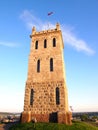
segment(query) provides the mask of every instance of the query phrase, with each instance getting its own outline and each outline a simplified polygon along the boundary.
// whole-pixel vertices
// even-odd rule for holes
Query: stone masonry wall
[[[25,94],[24,109],[26,111],[33,111],[31,112],[35,114],[37,113],[42,114],[54,112],[61,111],[68,111],[68,107],[65,103],[65,97],[67,100],[67,95],[65,95],[65,91],[64,90],[66,89],[63,81],[59,81],[55,82],[51,81],[53,82],[49,82],[35,83],[27,83],[26,86]],[[56,87],[58,87],[60,92],[60,104],[58,105],[56,105]],[[30,92],[32,88],[34,91],[34,95],[33,99],[34,97],[33,105],[30,105]]]

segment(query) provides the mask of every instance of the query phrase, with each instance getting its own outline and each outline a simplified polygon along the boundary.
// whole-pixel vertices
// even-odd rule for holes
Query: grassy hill
[[[37,124],[30,123],[18,124],[10,128],[10,130],[98,130],[98,127],[92,125],[82,122],[77,122],[75,123],[74,123],[70,126],[64,124],[50,123],[35,123]]]

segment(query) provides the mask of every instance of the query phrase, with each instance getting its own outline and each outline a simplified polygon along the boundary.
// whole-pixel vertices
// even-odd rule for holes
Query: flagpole
[[[53,14],[52,10],[51,12],[48,12],[47,16],[51,16]],[[48,21],[48,30],[50,27],[50,25]]]

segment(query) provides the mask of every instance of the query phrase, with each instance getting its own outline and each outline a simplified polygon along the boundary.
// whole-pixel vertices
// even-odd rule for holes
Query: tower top
[[[32,35],[37,34],[45,33],[48,32],[59,31],[60,29],[60,24],[58,23],[57,22],[56,27],[55,29],[51,29],[45,30],[38,32],[37,33],[36,28],[34,25],[32,29],[32,34],[30,36],[32,39]]]
[[[64,49],[64,45],[62,37],[62,33],[60,28],[60,24],[58,23],[56,23],[56,27],[53,29],[44,30],[40,31],[36,31],[36,27],[34,26],[33,26],[31,35],[30,36],[31,39],[34,35],[34,37],[39,35],[40,36],[41,35],[55,33],[60,33],[62,41],[62,46]]]

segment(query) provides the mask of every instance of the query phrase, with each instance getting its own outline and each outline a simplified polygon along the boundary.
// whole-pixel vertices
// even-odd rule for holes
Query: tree
[[[89,119],[87,114],[83,114],[82,116],[81,114],[81,121],[87,121]]]

